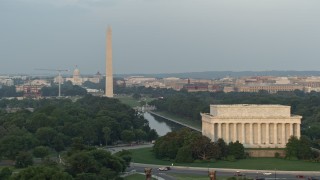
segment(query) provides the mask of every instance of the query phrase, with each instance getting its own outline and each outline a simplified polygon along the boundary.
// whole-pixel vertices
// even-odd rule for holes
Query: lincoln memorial
[[[243,144],[245,148],[284,148],[291,135],[300,138],[300,132],[301,116],[291,115],[290,106],[276,105],[269,105],[237,104],[235,105],[210,105],[210,113],[201,113],[202,119],[202,135],[209,137],[213,142],[220,138],[224,139],[226,143],[238,141]]]

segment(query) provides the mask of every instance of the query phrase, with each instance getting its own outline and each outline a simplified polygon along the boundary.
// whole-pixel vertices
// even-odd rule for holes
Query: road
[[[313,177],[317,179],[320,179],[320,172],[309,172],[301,171],[303,172],[293,171],[281,171],[251,170],[246,170],[224,169],[214,169],[187,167],[174,167],[176,166],[171,167],[171,170],[167,171],[158,171],[157,169],[163,166],[157,165],[151,165],[135,163],[132,163],[130,168],[128,168],[128,171],[136,170],[134,171],[138,172],[143,173],[145,167],[149,167],[153,168],[153,174],[162,178],[166,180],[174,180],[175,178],[170,176],[170,173],[179,174],[201,175],[206,176],[208,175],[208,170],[215,170],[217,174],[215,174],[219,177],[231,177],[235,175],[237,170],[238,171],[244,176],[248,178],[256,179],[259,178],[263,178],[267,180],[275,180],[273,179],[282,180],[296,180],[298,179],[303,180],[308,178],[309,177]],[[303,178],[299,178],[295,177],[298,175],[302,175],[305,177]],[[262,173],[270,173],[270,175],[265,175]]]
[[[219,168],[211,169],[209,170],[216,170],[218,178],[220,176],[231,177],[235,175],[236,171],[239,171],[247,177],[254,179],[259,178],[263,178],[267,180],[280,179],[286,179],[290,180],[296,179],[294,180],[301,179],[299,180],[305,179],[309,177],[313,177],[320,180],[320,171],[317,172],[313,171],[282,171],[272,170],[274,171],[266,170],[255,170],[233,169],[225,169]],[[137,172],[144,173],[144,168],[149,167],[153,168],[153,173],[158,176],[166,180],[172,180],[176,179],[172,177],[171,178],[170,173],[183,174],[204,175],[208,175],[208,168],[188,167],[177,166],[173,166],[170,171],[159,171],[157,169],[164,166],[162,165],[143,164],[137,163],[131,163],[131,167],[126,170],[129,171],[135,170]],[[129,149],[134,149],[148,147],[152,147],[154,144],[145,144],[141,145],[124,146],[118,147],[110,147],[106,149],[113,153],[120,151],[124,149],[128,150]],[[306,178],[296,178],[297,175],[302,175]],[[262,173],[270,173],[270,175],[265,175]]]

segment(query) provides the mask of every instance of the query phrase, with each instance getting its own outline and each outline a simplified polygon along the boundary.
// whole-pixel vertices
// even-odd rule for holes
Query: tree
[[[231,142],[230,142],[228,146],[228,155],[232,155],[236,158],[234,159],[243,159],[245,157],[245,153],[243,144],[242,144],[238,141],[234,142],[235,143]]]
[[[308,159],[312,157],[311,143],[309,139],[305,136],[301,136],[299,142],[300,146],[299,144],[298,153],[298,158],[301,159]]]
[[[135,139],[135,135],[133,131],[129,130],[125,130],[121,132],[121,136],[122,140],[124,140],[126,142],[130,142],[134,140]]]
[[[141,97],[141,95],[137,93],[135,93],[131,96],[135,99],[140,99]]]
[[[192,151],[191,149],[193,149],[189,146],[184,146],[179,149],[175,159],[176,162],[183,163],[189,163],[193,162]]]
[[[55,137],[57,134],[57,133],[53,128],[49,127],[41,127],[43,128],[39,128],[36,132],[36,136],[38,140],[39,140],[42,145],[46,145],[50,147],[54,146],[53,145],[53,141]]]
[[[92,172],[96,172],[95,169],[97,168],[96,165],[95,161],[88,153],[84,152],[80,152],[72,155],[68,160],[69,165],[68,170],[70,173],[74,175],[84,173]]]
[[[147,135],[144,131],[140,129],[136,129],[135,131],[134,129],[135,139],[138,141],[145,140],[147,136]]]
[[[147,136],[147,140],[149,141],[156,140],[159,136],[155,129],[151,129],[148,134]]]
[[[302,136],[301,136],[299,140],[297,137],[293,136],[292,135],[289,139],[285,149],[286,153],[286,157],[289,158],[307,159],[308,159],[312,156],[312,152],[310,146],[311,143],[310,142],[306,137]]]
[[[60,170],[59,168],[55,167],[36,166],[31,166],[21,171],[17,174],[12,177],[13,180],[17,180],[26,179],[24,180],[31,179],[41,179],[60,180],[71,180],[73,179],[72,176],[67,173]]]
[[[35,148],[34,147],[33,154],[35,157],[43,159],[45,157],[49,155],[49,151],[48,147],[43,146],[39,146]]]
[[[82,138],[80,137],[76,137],[71,140],[73,141],[71,145],[72,149],[72,151],[80,151],[86,149],[86,145],[84,143]]]
[[[9,178],[12,174],[12,170],[9,168],[8,167],[4,167],[1,171],[0,174],[0,178],[1,180],[5,180],[9,179]]]
[[[52,146],[57,152],[60,152],[65,149],[65,145],[64,141],[66,141],[67,137],[63,134],[62,133],[58,133],[58,135],[54,137]]]
[[[110,155],[112,154],[108,152],[103,150],[99,150],[93,149],[94,150],[76,152],[69,157],[67,158],[68,168],[67,166],[67,171],[73,175],[74,177],[83,176],[87,177],[88,175],[91,177],[90,173],[92,173],[96,174],[99,178],[101,177],[105,179],[113,179],[121,172],[125,170],[126,166],[126,165],[125,161],[120,158],[116,156]]]
[[[114,154],[117,156],[121,158],[126,162],[126,166],[129,167],[130,165],[130,163],[132,159],[132,153],[130,151],[126,150],[121,150],[123,151],[120,151]]]
[[[33,158],[31,154],[27,152],[20,152],[16,158],[15,167],[18,168],[24,168],[29,166],[33,164]]]
[[[228,153],[228,147],[224,140],[221,138],[219,138],[217,142],[218,147],[220,148],[220,153],[221,151],[220,157],[227,157]]]
[[[103,130],[103,132],[106,144],[107,146],[107,142],[111,139],[110,138],[111,131],[109,127],[104,127]]]
[[[21,150],[22,151],[27,151],[33,148],[36,143],[36,142],[33,136],[28,133],[25,133],[23,136],[11,135],[6,136],[1,139],[0,142],[0,155],[8,158],[14,160]]]
[[[217,144],[212,143],[210,139],[209,138],[205,136],[199,135],[198,137],[193,139],[193,141],[191,145],[193,156],[197,159],[205,160],[209,160],[212,158],[216,158],[220,157],[220,150]]]
[[[292,135],[289,139],[287,144],[286,145],[285,152],[286,150],[286,158],[298,158],[298,151],[300,143],[299,144],[299,139],[297,137],[293,136]]]

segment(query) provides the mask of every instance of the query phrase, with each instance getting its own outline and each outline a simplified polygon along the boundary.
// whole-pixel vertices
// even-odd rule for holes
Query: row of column
[[[300,124],[296,123],[213,123],[211,130],[214,131],[210,133],[212,137],[211,137],[215,142],[219,138],[223,138],[226,142],[237,141],[237,140],[243,144],[250,144],[263,145],[278,144],[285,145],[290,137],[291,136],[295,136],[300,137]]]

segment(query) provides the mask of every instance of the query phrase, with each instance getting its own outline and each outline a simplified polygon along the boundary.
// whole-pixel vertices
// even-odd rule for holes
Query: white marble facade
[[[226,143],[238,141],[243,144],[247,148],[284,148],[291,135],[300,138],[300,132],[301,116],[291,115],[290,106],[276,105],[259,105],[237,104],[235,105],[210,105],[210,113],[201,113],[202,119],[202,134],[215,141],[219,138],[225,139]]]

